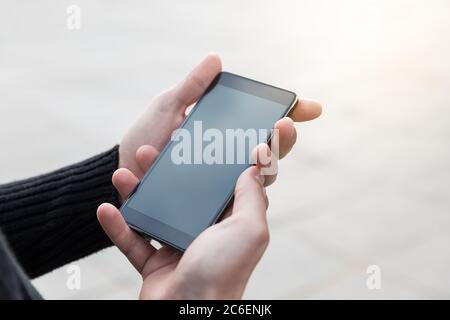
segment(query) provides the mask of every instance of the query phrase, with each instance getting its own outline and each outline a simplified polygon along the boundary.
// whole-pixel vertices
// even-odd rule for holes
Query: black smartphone
[[[181,126],[172,136],[171,140],[162,151],[158,158],[146,173],[139,184],[124,203],[120,210],[128,225],[145,237],[156,240],[183,251],[204,230],[216,222],[232,198],[237,180],[240,174],[251,165],[251,151],[259,143],[268,141],[272,136],[274,123],[287,115],[296,102],[297,98],[295,93],[227,72],[222,72],[216,78],[202,97],[193,108]]]

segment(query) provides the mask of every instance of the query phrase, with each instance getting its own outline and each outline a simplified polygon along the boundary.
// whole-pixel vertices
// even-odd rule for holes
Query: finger
[[[259,258],[264,251],[269,241],[269,232],[266,212],[268,203],[263,184],[263,179],[261,179],[260,171],[257,166],[252,166],[242,173],[236,184],[233,211],[231,217],[222,223],[231,222],[230,226],[240,234],[241,240],[252,248],[252,254]]]
[[[222,221],[226,219],[230,216],[231,216],[234,202],[234,198],[232,198],[225,209],[222,214],[218,220],[218,222]]]
[[[289,114],[289,115],[294,121],[299,122],[307,121],[312,120],[320,116],[322,112],[322,107],[320,103],[315,101],[309,100],[301,100],[299,99],[294,107]]]
[[[264,175],[264,186],[269,186],[275,182],[277,176],[278,170],[278,158],[275,152],[272,151],[267,144],[259,144],[252,152],[252,157],[253,161],[260,170],[260,174]]]
[[[98,207],[97,214],[98,219],[103,229],[111,240],[128,259],[135,268],[141,273],[146,263],[156,250],[155,248],[151,246],[148,242],[138,235],[128,226],[117,208],[107,202]]]
[[[142,145],[136,152],[136,159],[139,165],[141,170],[145,173],[150,167],[159,155],[159,151],[157,149],[150,145]]]
[[[192,104],[199,99],[209,86],[211,83],[220,72],[222,67],[220,57],[214,53],[210,53],[194,68],[182,82],[173,89],[173,91],[180,108],[185,108]]]
[[[256,166],[252,166],[243,172],[238,179],[235,189],[232,215],[246,219],[255,223],[260,222],[266,223],[266,203],[264,187],[264,176],[260,174],[260,169]]]
[[[156,271],[161,268],[172,264],[178,261],[183,253],[171,247],[167,246],[164,246],[158,250],[152,255],[152,259],[149,259],[148,263],[145,266],[142,272],[142,275],[144,279],[150,274]]]
[[[281,159],[287,155],[290,151],[296,142],[297,138],[297,132],[292,119],[288,117],[286,117],[276,122],[274,129],[278,130],[279,148],[279,159]]]
[[[118,191],[120,195],[122,201],[128,197],[128,196],[133,190],[137,184],[138,184],[139,180],[131,171],[125,168],[120,168],[115,171],[112,177],[112,182],[115,187]]]

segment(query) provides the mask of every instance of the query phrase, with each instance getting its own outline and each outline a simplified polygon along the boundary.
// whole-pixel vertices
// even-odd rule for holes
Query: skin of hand
[[[143,283],[139,298],[144,299],[237,299],[241,298],[251,273],[264,252],[269,240],[269,234],[266,216],[266,211],[268,203],[264,185],[264,176],[260,174],[260,167],[252,166],[242,173],[236,185],[234,201],[226,210],[220,222],[210,227],[200,234],[188,248],[184,254],[168,246],[164,246],[158,250],[132,230],[128,226],[117,208],[107,203],[100,205],[96,214],[103,228],[112,241],[126,256],[143,278]],[[147,158],[141,164],[142,169],[147,168],[155,158],[149,151],[154,149],[149,146],[142,146],[138,152],[145,154],[141,159]],[[123,197],[131,191],[132,183],[117,188]],[[138,183],[138,178],[128,171],[130,182]],[[269,151],[268,145],[263,145]]]
[[[98,218],[104,230],[115,244],[125,255],[142,276],[143,282],[140,299],[236,299],[241,298],[250,275],[265,250],[269,240],[266,212],[268,202],[264,187],[274,182],[276,176],[261,176],[259,166],[253,166],[243,173],[236,184],[234,202],[227,208],[221,221],[204,231],[189,247],[184,254],[166,246],[158,250],[128,227],[118,209],[110,204],[102,204],[97,211]],[[113,174],[113,183],[124,200],[148,169],[168,141],[173,130],[179,127],[185,116],[186,108],[198,100],[221,69],[221,63],[217,54],[209,54],[180,84],[155,98],[143,114],[127,132],[119,148],[119,169]],[[293,122],[311,120],[321,115],[321,106],[316,102],[300,99],[289,115],[276,123],[275,128],[279,130],[280,158],[284,157],[291,149],[296,141],[297,135]],[[267,145],[261,145],[257,148],[267,148],[266,152],[271,153]]]

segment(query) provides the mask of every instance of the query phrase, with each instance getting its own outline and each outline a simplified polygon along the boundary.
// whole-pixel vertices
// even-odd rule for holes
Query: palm
[[[250,274],[254,266],[261,256],[268,242],[268,231],[264,229],[260,231],[261,236],[249,233],[247,228],[236,227],[242,219],[239,214],[234,212],[230,206],[225,213],[226,219],[204,231],[188,248],[184,254],[169,247],[163,247],[149,256],[141,272],[143,283],[140,298],[145,299],[158,299],[170,297],[191,298],[198,297],[197,291],[205,291],[212,283],[221,288],[221,297],[233,299],[241,297]],[[214,297],[214,292],[209,293]],[[233,288],[231,291],[226,288]],[[220,268],[215,267],[220,264]]]
[[[181,254],[173,249],[168,247],[164,247],[157,251],[148,261],[145,265],[142,273],[143,283],[140,296],[141,299],[158,299],[170,295],[166,293],[168,289],[172,287],[171,283],[179,260],[181,256]]]
[[[184,255],[180,252],[168,246],[164,246],[155,252],[152,246],[149,251],[143,250],[139,253],[147,256],[146,261],[141,271],[141,275],[143,279],[143,283],[140,298],[145,299],[152,299],[164,297],[166,295],[173,295],[173,293],[168,293],[166,288],[173,288],[176,279],[191,274],[193,268],[198,271],[199,266],[194,266],[191,262],[194,257],[198,257],[200,252],[219,252],[216,250],[203,250],[204,246],[216,243],[213,238],[217,236],[217,233],[210,229],[208,229],[198,237],[195,241],[187,250]],[[232,210],[230,206],[225,212],[223,216],[229,216]],[[210,270],[205,270],[201,275],[207,276]],[[213,228],[218,228],[216,224]]]

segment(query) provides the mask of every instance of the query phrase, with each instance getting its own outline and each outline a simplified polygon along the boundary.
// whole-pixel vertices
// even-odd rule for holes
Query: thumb
[[[260,168],[253,166],[243,172],[238,179],[235,189],[233,209],[232,215],[241,216],[239,217],[252,219],[252,221],[257,221],[266,223],[266,213],[268,202],[264,186],[264,177],[260,172]]]
[[[185,108],[197,101],[206,90],[215,78],[220,72],[222,67],[221,65],[221,61],[218,55],[214,53],[210,53],[196,66],[182,82],[173,89],[173,92],[177,101],[181,103],[180,107]]]

